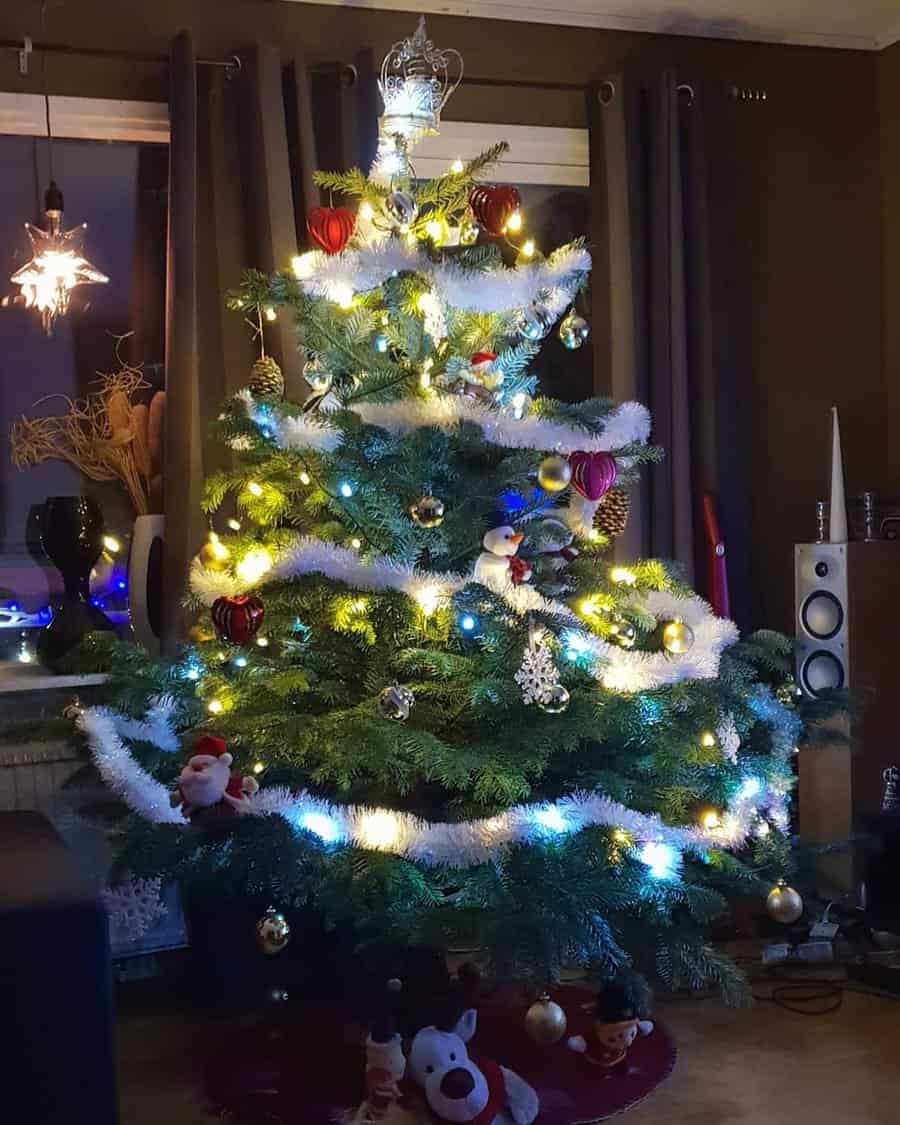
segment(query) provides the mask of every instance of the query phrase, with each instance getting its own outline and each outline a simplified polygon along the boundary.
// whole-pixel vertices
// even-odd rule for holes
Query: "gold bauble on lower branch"
[[[287,945],[290,939],[290,926],[285,916],[273,907],[269,907],[256,926],[257,945],[261,952],[267,955],[273,955],[282,951]]]
[[[767,896],[766,905],[770,917],[781,924],[790,925],[799,920],[803,913],[804,906],[802,898],[795,889],[786,884],[784,880],[780,880]]]
[[[561,1006],[551,999],[545,992],[527,1010],[524,1021],[526,1033],[534,1042],[544,1045],[550,1045],[561,1040],[566,1031],[567,1023],[566,1013]]]
[[[663,624],[661,631],[662,648],[670,655],[682,655],[688,652],[694,644],[695,636],[691,627],[679,619],[674,619]]]

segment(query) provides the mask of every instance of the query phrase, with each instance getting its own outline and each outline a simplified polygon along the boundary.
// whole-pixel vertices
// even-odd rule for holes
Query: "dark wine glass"
[[[97,630],[111,630],[114,626],[97,607],[91,604],[89,586],[90,573],[102,551],[104,527],[102,514],[98,504],[91,497],[63,496],[47,498],[40,517],[40,540],[45,553],[61,573],[64,583],[64,591],[61,603],[55,607],[52,620],[39,636],[37,650],[42,662],[51,669],[55,669],[64,655],[76,647],[87,633]]]

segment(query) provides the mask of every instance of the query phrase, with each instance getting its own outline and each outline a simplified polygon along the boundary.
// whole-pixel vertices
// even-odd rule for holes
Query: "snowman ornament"
[[[510,526],[505,525],[489,530],[483,537],[483,546],[485,550],[480,554],[475,567],[475,580],[493,588],[501,588],[509,584],[517,585],[529,581],[532,571],[528,562],[515,556],[524,537],[523,533],[517,532]]]

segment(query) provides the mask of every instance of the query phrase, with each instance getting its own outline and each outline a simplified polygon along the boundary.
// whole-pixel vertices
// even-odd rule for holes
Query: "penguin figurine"
[[[509,583],[516,585],[529,581],[531,574],[531,567],[526,561],[515,557],[524,536],[522,532],[516,532],[511,526],[506,525],[489,530],[483,537],[483,545],[485,549],[480,555],[475,565],[475,580],[490,587],[501,587]]]

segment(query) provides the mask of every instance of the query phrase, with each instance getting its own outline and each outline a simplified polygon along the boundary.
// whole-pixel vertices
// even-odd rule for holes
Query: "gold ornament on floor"
[[[290,939],[290,926],[285,916],[273,907],[269,907],[256,926],[257,943],[260,951],[267,955],[273,955],[282,951],[287,945]]]
[[[568,459],[555,453],[544,458],[538,468],[537,475],[538,485],[547,492],[557,492],[566,488],[571,480],[572,472]]]
[[[413,521],[417,526],[427,529],[436,528],[442,524],[445,516],[445,507],[443,501],[431,495],[425,495],[410,508],[410,515]]]
[[[284,397],[285,385],[282,369],[270,355],[264,354],[256,359],[251,369],[251,374],[248,386],[252,394],[258,397],[274,399],[280,399]]]
[[[607,492],[601,499],[598,505],[593,522],[595,528],[602,533],[610,537],[622,535],[626,529],[630,506],[630,495],[624,488],[614,487]]]
[[[564,712],[568,708],[570,700],[570,692],[561,684],[557,683],[551,686],[547,693],[542,699],[538,699],[538,705],[541,710],[550,714],[559,714]]]
[[[408,688],[395,683],[382,690],[379,696],[379,708],[384,718],[397,722],[403,722],[408,719],[415,700],[413,693]]]
[[[803,913],[804,906],[802,898],[798,892],[783,880],[779,880],[775,887],[769,892],[766,902],[767,911],[772,919],[783,925],[790,925],[799,920]]]
[[[545,993],[527,1009],[524,1022],[526,1033],[535,1042],[542,1045],[549,1045],[559,1042],[566,1032],[567,1020],[565,1012],[560,1005],[550,999],[549,995]]]
[[[682,621],[675,619],[664,624],[661,634],[662,646],[669,655],[677,656],[686,654],[693,646],[695,637],[692,628]]]

